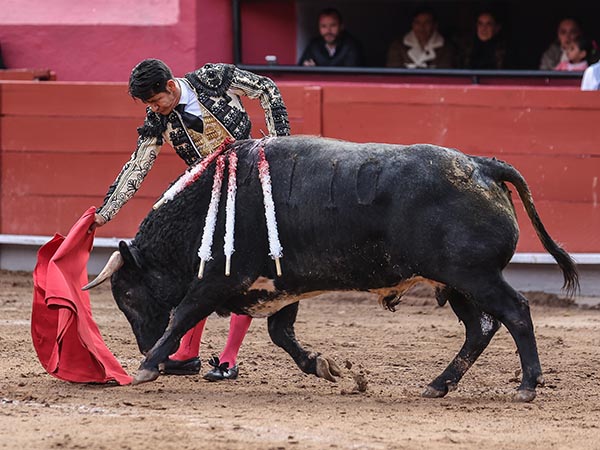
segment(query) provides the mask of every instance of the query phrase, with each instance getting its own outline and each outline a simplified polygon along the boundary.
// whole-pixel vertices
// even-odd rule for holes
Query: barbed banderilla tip
[[[203,274],[205,267],[205,260],[203,259],[201,259],[197,278],[201,279],[203,278]]]
[[[282,273],[280,259],[281,258],[277,257],[275,258],[276,272],[277,276],[281,277],[282,275]]]
[[[157,201],[153,206],[152,209],[155,210],[159,209],[166,201],[167,200],[163,197]]]

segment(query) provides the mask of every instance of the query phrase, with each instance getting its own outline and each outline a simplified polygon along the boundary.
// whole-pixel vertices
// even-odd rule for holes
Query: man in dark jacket
[[[299,61],[299,65],[310,66],[359,66],[363,65],[363,59],[361,46],[356,39],[344,30],[344,26],[340,12],[333,8],[323,9],[319,15],[319,36],[312,39],[304,51]]]

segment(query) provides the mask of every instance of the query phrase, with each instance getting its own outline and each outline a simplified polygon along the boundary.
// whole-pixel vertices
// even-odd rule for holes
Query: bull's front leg
[[[167,360],[168,356],[175,352],[179,345],[181,339],[185,333],[203,319],[207,317],[215,311],[217,298],[214,294],[211,296],[209,291],[204,286],[200,286],[196,283],[190,289],[180,304],[173,310],[168,324],[162,336],[147,353],[138,370],[132,383],[134,385],[155,380],[159,375],[159,364]]]
[[[282,348],[291,356],[302,371],[308,374],[313,374],[319,377],[335,382],[337,377],[342,375],[341,370],[337,364],[332,360],[317,353],[306,351],[297,341],[295,336],[294,325],[296,319],[299,303],[297,302],[287,306],[268,318],[268,328],[271,339],[277,345]]]

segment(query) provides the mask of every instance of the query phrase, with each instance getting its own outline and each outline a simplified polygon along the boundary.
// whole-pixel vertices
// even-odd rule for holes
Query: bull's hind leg
[[[455,290],[447,287],[438,293],[440,299],[449,301],[450,305],[460,321],[464,323],[466,334],[465,341],[459,352],[443,372],[428,385],[422,395],[430,398],[443,397],[450,391],[455,389],[458,383],[488,345],[494,335],[501,325],[498,321],[484,312],[471,301]]]
[[[297,341],[295,336],[294,325],[296,319],[299,303],[297,302],[283,308],[268,318],[268,328],[271,339],[278,346],[282,348],[291,356],[302,371],[308,374],[313,374],[319,377],[335,382],[335,376],[341,376],[341,370],[334,361],[319,354],[306,351]]]
[[[514,400],[525,402],[532,401],[536,395],[536,386],[544,384],[529,306],[527,299],[507,284],[500,275],[498,278],[489,283],[479,283],[472,292],[474,301],[486,312],[496,318],[508,329],[514,340],[519,354],[522,370],[522,380]]]

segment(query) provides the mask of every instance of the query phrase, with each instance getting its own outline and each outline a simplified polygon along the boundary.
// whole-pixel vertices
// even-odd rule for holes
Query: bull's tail
[[[502,161],[486,158],[484,165],[489,171],[489,175],[498,182],[502,181],[508,182],[515,186],[538,237],[544,247],[554,258],[562,271],[564,282],[562,287],[569,296],[572,296],[579,291],[579,277],[577,268],[575,263],[571,256],[558,244],[552,239],[546,230],[541,220],[535,207],[529,186],[522,175],[512,166]]]

